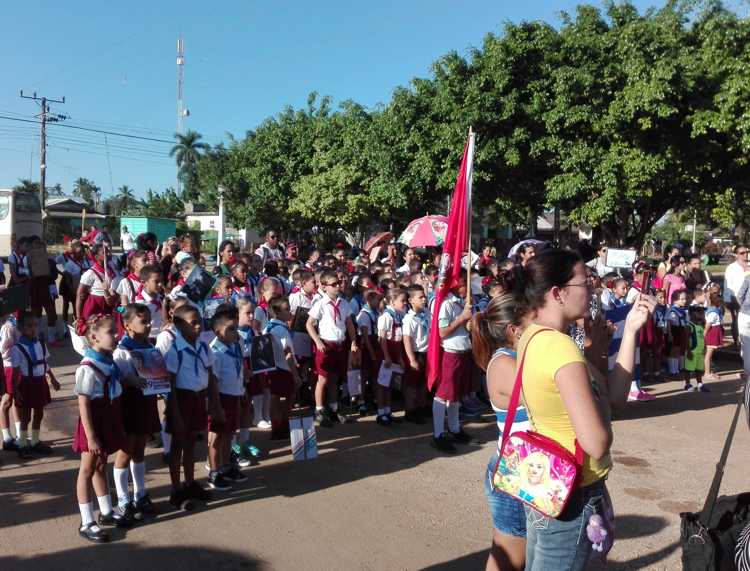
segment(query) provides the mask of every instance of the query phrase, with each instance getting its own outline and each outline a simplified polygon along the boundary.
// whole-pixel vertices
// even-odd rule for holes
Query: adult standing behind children
[[[269,230],[266,235],[265,239],[265,243],[255,250],[255,254],[261,257],[264,265],[268,261],[279,261],[285,258],[284,248],[280,245],[278,232],[274,230]]]
[[[135,249],[136,245],[135,238],[133,234],[129,231],[127,226],[122,226],[120,237],[122,247],[124,252],[127,253]]]
[[[729,264],[726,268],[724,274],[724,301],[726,306],[729,310],[732,318],[732,326],[731,326],[734,345],[738,346],[740,339],[738,327],[738,312],[740,308],[740,304],[737,298],[737,294],[745,278],[750,272],[750,263],[748,263],[748,247],[744,244],[738,244],[733,247],[733,253],[735,256],[735,261]]]
[[[578,443],[584,454],[580,483],[573,491],[565,510],[558,519],[548,518],[532,508],[526,508],[527,526],[526,570],[583,570],[594,554],[591,541],[582,531],[593,514],[600,514],[605,521],[609,500],[605,480],[611,468],[610,450],[612,443],[611,407],[626,404],[633,376],[638,333],[654,308],[653,299],[643,296],[636,301],[626,320],[616,366],[609,376],[592,385],[590,373],[584,357],[568,333],[570,324],[583,317],[589,309],[591,282],[587,278],[584,264],[578,255],[569,251],[550,249],[539,254],[525,267],[525,293],[531,319],[518,344],[519,359],[526,355],[522,379],[524,400],[530,421],[536,432],[554,440],[573,453]]]

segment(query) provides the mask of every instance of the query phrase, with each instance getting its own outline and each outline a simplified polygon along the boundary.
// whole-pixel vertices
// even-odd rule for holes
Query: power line
[[[113,131],[90,128],[67,124],[54,124],[57,126],[109,135],[113,135],[122,137],[170,144],[174,145],[176,141],[170,140],[160,139],[116,132]],[[41,122],[33,120],[6,116],[4,115],[0,115],[0,119],[36,124],[41,124]]]

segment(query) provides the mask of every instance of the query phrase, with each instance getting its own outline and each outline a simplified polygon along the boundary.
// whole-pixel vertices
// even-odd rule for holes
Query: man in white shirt
[[[278,231],[270,230],[266,233],[265,243],[255,250],[255,254],[261,257],[264,265],[268,261],[272,260],[279,261],[285,259],[285,254],[283,246],[280,245]]]
[[[129,232],[127,226],[122,226],[121,233],[121,241],[122,247],[124,252],[127,253],[135,249],[135,238],[132,233]]]
[[[404,264],[396,269],[396,273],[402,276],[411,274],[411,270],[410,265],[411,262],[418,259],[416,252],[411,248],[407,248],[404,253]]]

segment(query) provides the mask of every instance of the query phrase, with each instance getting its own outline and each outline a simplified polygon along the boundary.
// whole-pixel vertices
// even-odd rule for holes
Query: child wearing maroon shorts
[[[208,484],[210,488],[220,491],[231,490],[231,482],[241,482],[247,479],[236,465],[232,464],[230,460],[231,443],[235,432],[239,427],[241,397],[245,391],[243,353],[238,332],[238,311],[233,305],[219,307],[214,316],[212,325],[215,337],[210,346],[214,361],[213,372],[217,379],[220,406],[224,414],[223,419],[216,418],[212,415],[209,419],[209,461],[210,469]]]
[[[378,407],[376,422],[386,426],[398,421],[393,417],[391,409],[391,385],[393,378],[392,368],[397,367],[404,372],[404,363],[403,330],[402,326],[403,316],[407,306],[407,291],[399,288],[393,288],[387,291],[387,305],[384,312],[380,316],[377,323],[378,335],[378,340],[383,357],[381,368],[375,387]]]
[[[280,440],[289,438],[289,417],[294,399],[295,389],[301,382],[298,371],[294,350],[293,336],[287,324],[291,317],[290,305],[286,298],[280,296],[276,296],[269,301],[269,313],[271,318],[265,328],[263,333],[270,333],[272,337],[276,370],[269,373],[272,400],[271,409],[272,429],[271,438]]]
[[[340,296],[341,283],[336,273],[331,271],[323,271],[320,276],[320,286],[325,293],[313,305],[309,313],[306,328],[315,346],[315,371],[318,375],[318,381],[315,390],[315,399],[316,405],[315,420],[320,426],[332,427],[335,422],[347,422],[346,417],[338,412],[338,383],[346,378],[349,359],[348,350],[356,354],[358,350],[356,334],[351,315],[351,309],[347,301]],[[349,350],[347,344],[347,335],[351,343]]]
[[[205,501],[209,497],[207,491],[194,480],[195,445],[198,433],[205,430],[208,422],[206,396],[210,394],[210,406],[216,422],[223,422],[224,414],[219,404],[216,378],[212,374],[213,354],[207,344],[199,339],[202,328],[202,321],[197,308],[185,304],[173,312],[173,323],[176,330],[174,343],[164,356],[172,388],[168,399],[167,412],[167,430],[172,436],[169,464],[171,485],[170,504],[185,511],[193,507],[193,500]],[[184,485],[181,485],[181,467],[184,467]]]
[[[364,295],[365,303],[356,318],[362,354],[361,361],[362,383],[363,392],[367,395],[367,388],[370,388],[369,398],[374,398],[375,385],[382,357],[377,336],[377,322],[380,315],[379,308],[382,297],[377,290],[369,290]],[[366,405],[364,410],[360,409],[360,414],[367,413]]]
[[[410,308],[403,321],[403,339],[407,365],[404,376],[405,420],[419,424],[425,424],[423,410],[426,404],[426,356],[428,348],[431,322],[431,314],[426,310],[427,300],[424,288],[420,285],[412,285],[407,288]]]
[[[60,386],[48,363],[49,354],[45,345],[37,339],[38,323],[36,316],[27,310],[18,317],[18,329],[21,336],[11,350],[10,357],[12,368],[12,392],[20,426],[18,434],[18,453],[21,458],[31,458],[33,453],[44,455],[51,454],[52,449],[40,441],[40,430],[45,408],[51,401],[49,384],[57,391]],[[31,434],[28,433],[28,426],[31,421]]]
[[[106,478],[107,457],[127,445],[123,428],[120,397],[122,389],[119,371],[113,360],[112,353],[117,345],[115,321],[112,317],[94,315],[86,321],[86,335],[89,346],[79,367],[76,371],[74,391],[78,399],[79,417],[73,443],[73,450],[81,455],[81,459],[76,488],[81,520],[79,535],[89,541],[100,543],[108,541],[108,535],[101,525],[117,525],[125,528],[131,523],[113,511]],[[92,485],[96,495],[100,510],[98,521],[94,519],[90,490]]]
[[[17,325],[16,313],[8,316],[0,329],[0,352],[2,356],[4,371],[4,389],[0,406],[0,428],[2,432],[2,449],[8,451],[19,450],[18,442],[13,437],[10,430],[10,417],[12,408],[16,427],[16,436],[19,437],[20,423],[17,412],[13,406],[13,374],[10,353],[20,337]]]
[[[122,315],[122,321],[126,334],[121,340],[113,355],[122,379],[130,385],[125,387],[121,399],[124,429],[127,436],[127,445],[117,453],[114,463],[114,477],[118,500],[117,511],[128,517],[140,520],[154,514],[155,508],[146,490],[144,454],[148,435],[161,431],[156,394],[143,394],[147,378],[166,378],[166,367],[163,356],[149,341],[151,326],[151,312],[145,304],[128,304]],[[132,474],[133,496],[128,493],[128,474]]]
[[[441,305],[439,311],[439,333],[443,350],[440,372],[433,402],[433,425],[434,433],[433,444],[438,450],[449,449],[445,444],[451,440],[466,443],[472,440],[461,428],[459,421],[459,405],[461,400],[468,392],[470,386],[472,373],[472,353],[471,339],[466,325],[472,318],[472,306],[464,302],[467,291],[466,281],[462,277]],[[449,435],[445,433],[445,425],[446,413]]]

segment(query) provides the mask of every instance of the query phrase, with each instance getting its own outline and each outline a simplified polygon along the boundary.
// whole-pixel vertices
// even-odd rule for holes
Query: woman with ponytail
[[[493,523],[492,543],[486,567],[487,570],[523,570],[525,564],[526,534],[526,518],[523,503],[493,488],[493,476],[498,460],[499,448],[502,440],[507,410],[516,375],[516,347],[524,329],[526,306],[517,295],[506,293],[491,300],[485,311],[474,316],[471,330],[474,358],[478,366],[486,371],[487,387],[492,407],[496,417],[498,432],[498,447],[489,460],[484,478],[484,488]],[[511,432],[529,430],[528,417],[524,406],[518,406]]]

